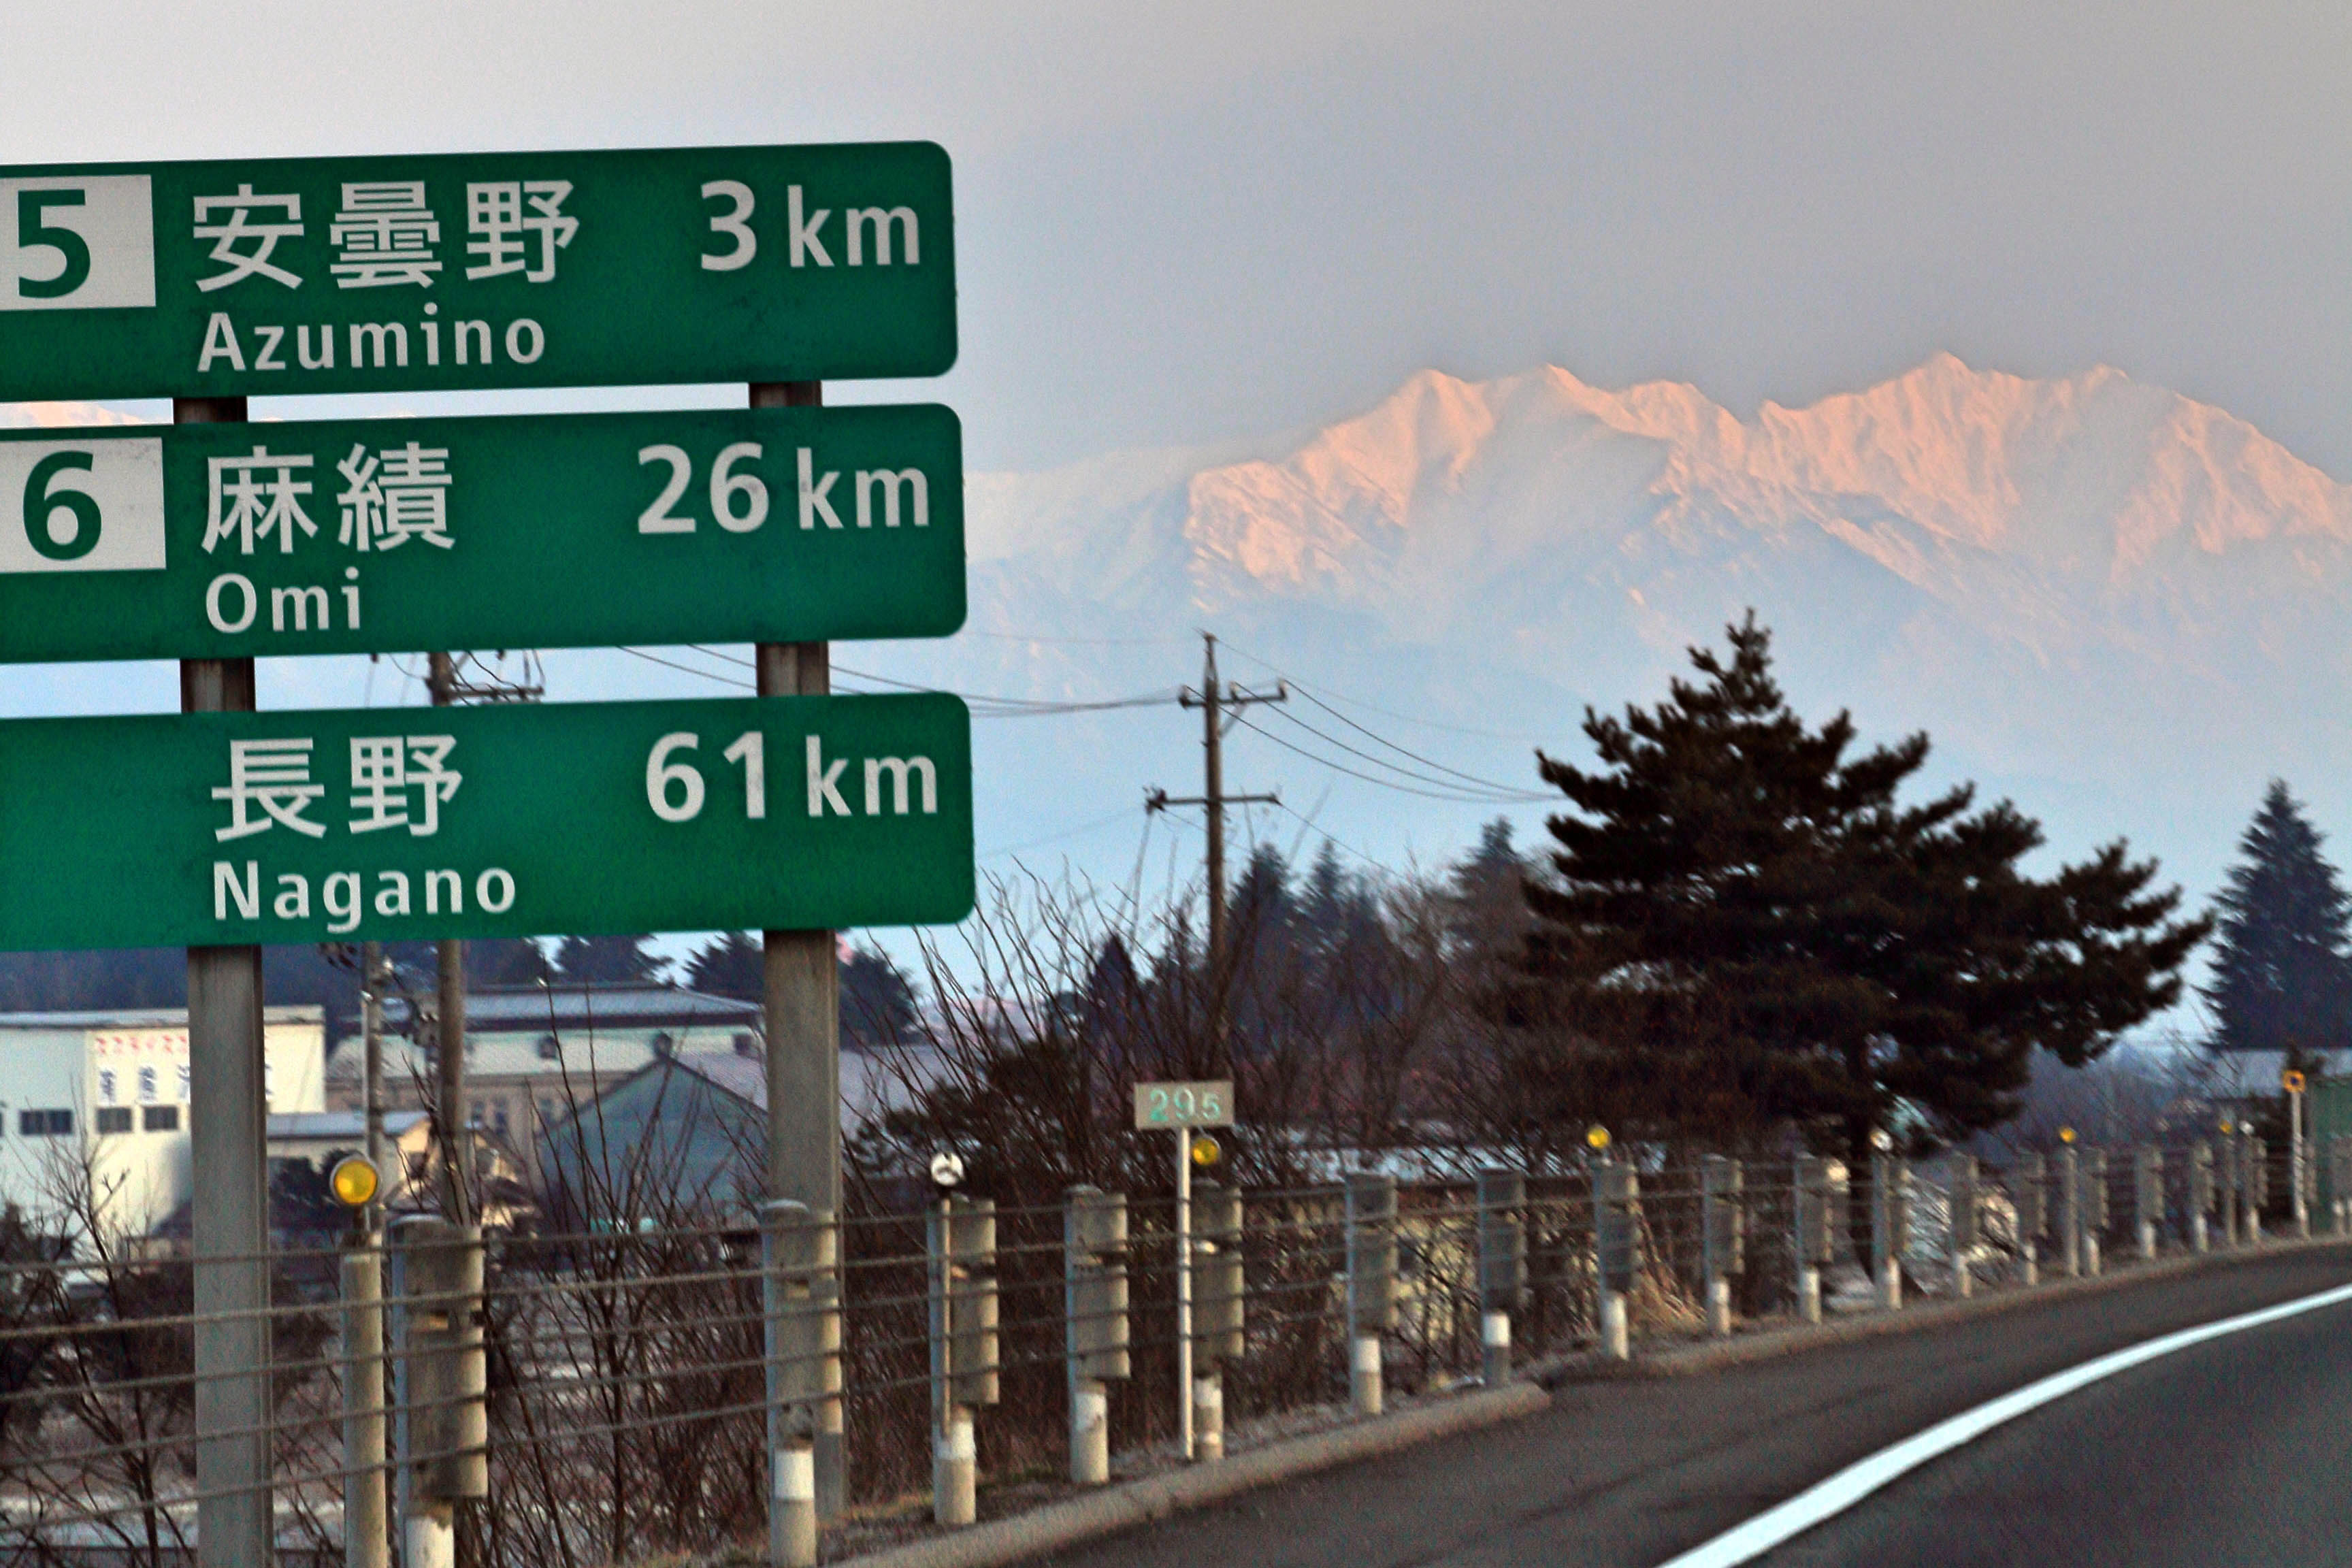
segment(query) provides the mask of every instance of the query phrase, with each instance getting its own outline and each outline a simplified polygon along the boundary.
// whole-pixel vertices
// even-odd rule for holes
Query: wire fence
[[[2238,1140],[2157,1150],[2071,1151],[1996,1165],[1754,1160],[1732,1168],[1653,1153],[1632,1160],[1622,1201],[1584,1173],[1528,1176],[1506,1191],[1475,1181],[1384,1184],[1393,1207],[1354,1211],[1344,1184],[1240,1194],[1244,1326],[1238,1345],[1195,1344],[1235,1425],[1363,1397],[1350,1341],[1376,1337],[1379,1377],[1391,1395],[1432,1394],[1601,1347],[1613,1310],[1636,1340],[1724,1331],[1710,1305],[1748,1325],[1801,1312],[1809,1269],[1831,1310],[1887,1305],[1889,1289],[1934,1295],[2101,1269],[2155,1254],[2243,1244],[2299,1226],[2343,1235],[2352,1220],[2352,1146],[2338,1139],[2308,1159]],[[480,1332],[487,1486],[458,1510],[459,1561],[513,1567],[620,1563],[761,1542],[779,1431],[842,1433],[842,1502],[854,1508],[921,1498],[933,1486],[950,1282],[992,1294],[993,1394],[976,1419],[978,1472],[995,1480],[1055,1478],[1070,1464],[1074,1269],[1069,1213],[1056,1205],[995,1210],[992,1248],[958,1258],[933,1209],[853,1216],[837,1226],[838,1263],[806,1296],[838,1322],[837,1353],[779,1337],[780,1267],[756,1223],[488,1237],[481,1253]],[[366,1484],[393,1495],[444,1458],[406,1326],[449,1304],[421,1287],[347,1300],[350,1259],[397,1262],[397,1247],[358,1239],[237,1261],[106,1251],[0,1263],[0,1563],[162,1568],[188,1562],[198,1506],[197,1417],[205,1386],[250,1374],[198,1371],[198,1341],[208,1327],[265,1321],[270,1361],[258,1425],[207,1427],[206,1439],[266,1442],[278,1556],[289,1564],[346,1561],[346,1502]],[[1167,1195],[1134,1194],[1125,1205],[1126,1373],[1109,1398],[1109,1445],[1129,1456],[1171,1447],[1182,1429],[1177,1206]],[[268,1305],[242,1313],[196,1310],[198,1268],[267,1262]],[[794,1356],[832,1363],[834,1394],[779,1409]],[[352,1434],[373,1418],[393,1435],[382,1464]],[[359,1331],[362,1313],[382,1311],[392,1330],[381,1342]],[[1496,1315],[1508,1320],[1506,1360],[1494,1360]]]

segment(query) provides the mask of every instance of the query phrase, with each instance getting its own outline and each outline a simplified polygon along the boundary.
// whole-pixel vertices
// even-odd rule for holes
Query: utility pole
[[[839,1033],[835,935],[830,931],[762,931],[765,1057],[768,1111],[767,1198],[804,1205],[817,1224],[834,1223],[840,1213]],[[755,645],[756,691],[761,698],[830,694],[829,644],[812,642]],[[819,1401],[813,1452],[816,1510],[822,1520],[838,1516],[845,1502],[843,1406],[838,1395]],[[822,406],[821,382],[751,383],[748,400],[752,408]]]
[[[273,1516],[268,1442],[269,1332],[262,953],[257,945],[187,949],[193,1187],[194,1427],[199,1568],[249,1568],[273,1561]],[[254,664],[250,658],[183,660],[180,668],[183,712],[253,711],[256,707]],[[244,423],[248,414],[245,397],[173,399],[176,424]]]
[[[1223,1061],[1224,999],[1229,955],[1224,866],[1224,809],[1228,805],[1279,804],[1279,795],[1226,795],[1223,786],[1222,739],[1239,711],[1251,704],[1287,701],[1286,683],[1279,682],[1272,693],[1254,691],[1219,680],[1214,635],[1204,633],[1204,668],[1201,688],[1181,690],[1178,700],[1184,709],[1201,708],[1203,716],[1204,795],[1197,797],[1171,797],[1163,788],[1147,792],[1146,811],[1154,812],[1180,805],[1202,805],[1206,816],[1207,953],[1211,992],[1212,1069]]]
[[[361,1020],[363,1052],[362,1109],[365,1157],[378,1173],[378,1191],[364,1208],[363,1227],[373,1240],[382,1228],[384,1179],[383,1058],[382,1055],[383,959],[381,943],[367,941],[361,947]]]
[[[443,1215],[451,1224],[470,1222],[472,1144],[466,1080],[466,998],[463,942],[446,938],[436,942],[437,996],[436,1041],[436,1093],[443,1139],[442,1182]],[[444,651],[428,656],[428,690],[433,707],[455,705],[460,691],[454,658]]]

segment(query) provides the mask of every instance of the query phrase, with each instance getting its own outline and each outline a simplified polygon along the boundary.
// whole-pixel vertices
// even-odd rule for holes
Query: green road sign
[[[948,408],[921,405],[125,427],[0,433],[0,662],[174,658],[946,636],[963,623],[965,591],[960,425]]]
[[[929,142],[851,145],[32,166],[0,169],[0,400],[103,396],[217,395],[939,375],[957,353],[949,157]]]
[[[956,921],[973,906],[969,714],[957,698],[929,694],[29,720],[0,722],[0,950],[271,943],[717,929],[819,929]]]

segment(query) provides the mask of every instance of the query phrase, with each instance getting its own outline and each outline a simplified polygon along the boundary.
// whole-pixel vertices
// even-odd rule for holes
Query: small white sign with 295
[[[1183,1082],[1140,1083],[1133,1087],[1135,1126],[1139,1130],[1234,1126],[1234,1088],[1232,1079]]]

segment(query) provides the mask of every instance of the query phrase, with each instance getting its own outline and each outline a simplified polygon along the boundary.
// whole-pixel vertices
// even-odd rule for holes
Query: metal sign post
[[[1195,1131],[1234,1125],[1234,1085],[1228,1079],[1191,1082],[1144,1083],[1133,1087],[1135,1124],[1139,1130],[1168,1129],[1175,1133],[1174,1227],[1178,1403],[1181,1454],[1188,1462],[1195,1458],[1193,1345],[1192,1313],[1193,1252],[1191,1209],[1192,1166],[1196,1157]],[[1213,1140],[1208,1158],[1216,1157]]]

